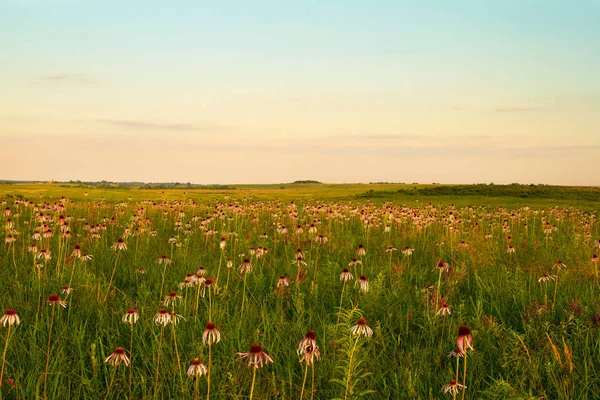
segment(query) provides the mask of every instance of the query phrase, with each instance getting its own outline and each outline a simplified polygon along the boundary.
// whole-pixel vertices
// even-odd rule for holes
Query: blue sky
[[[599,185],[600,179],[589,167],[600,154],[600,3],[596,1],[484,1],[428,2],[388,1],[238,1],[204,2],[7,0],[0,4],[0,75],[0,142],[0,160],[11,166],[0,179],[48,179],[173,180],[203,183],[272,182],[312,179],[334,182],[379,181],[513,182]],[[73,170],[64,166],[57,143],[76,143],[73,153],[84,146],[88,165]],[[137,143],[140,150],[129,155],[124,168],[102,161],[119,150],[119,143]],[[340,170],[339,165],[354,161],[360,152],[361,167]],[[445,171],[430,167],[433,159],[445,159]],[[158,155],[165,163],[160,169],[151,164]],[[229,159],[227,168],[216,167]]]

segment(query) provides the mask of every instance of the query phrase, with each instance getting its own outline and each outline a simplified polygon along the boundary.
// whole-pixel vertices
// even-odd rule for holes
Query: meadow
[[[442,399],[600,399],[600,282],[598,274],[600,247],[597,188],[476,188],[384,184],[354,185],[239,185],[232,189],[189,189],[97,188],[78,185],[0,184],[1,253],[0,258],[2,364],[0,368],[0,391],[2,399]]]

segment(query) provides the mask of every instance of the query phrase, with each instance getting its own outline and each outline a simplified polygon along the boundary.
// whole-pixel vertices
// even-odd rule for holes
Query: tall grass
[[[2,306],[15,309],[22,323],[12,331],[5,357],[3,397],[27,399],[46,396],[53,399],[90,398],[193,398],[197,390],[206,397],[207,379],[182,379],[182,364],[197,357],[210,363],[211,398],[280,398],[300,398],[307,371],[296,352],[297,342],[310,329],[317,333],[321,358],[314,365],[314,399],[345,398],[442,398],[442,388],[457,375],[456,360],[446,356],[457,347],[454,334],[463,323],[471,328],[475,351],[468,354],[467,399],[546,398],[595,398],[600,391],[600,299],[592,259],[600,232],[596,213],[552,206],[537,209],[437,206],[403,206],[393,202],[376,205],[366,201],[284,201],[235,198],[182,197],[177,200],[107,202],[91,196],[83,200],[32,198],[5,201],[0,209]],[[254,343],[262,345],[275,362],[249,373],[247,363],[234,355]],[[358,256],[369,284],[366,293],[352,282],[340,282],[340,273]],[[103,362],[118,346],[128,346],[132,358],[129,370],[104,367]],[[48,309],[46,299],[67,285],[73,288],[66,308]],[[202,345],[202,335],[208,320],[214,321],[223,336],[218,346]],[[364,313],[374,334],[368,340],[354,337],[349,330]],[[155,315],[163,307],[183,318],[176,327],[156,326]],[[52,258],[32,269],[31,244],[48,249]],[[558,259],[563,265],[558,283],[537,283],[544,274],[552,274]],[[174,290],[184,298],[166,308],[162,296]],[[121,321],[128,309],[137,310],[140,318],[134,326]],[[72,253],[76,245],[93,257],[85,262]],[[232,259],[233,268],[227,268],[227,278],[218,271],[224,259]],[[33,240],[34,230],[53,232],[52,238]],[[410,258],[400,252],[385,252],[390,247],[415,249]],[[441,318],[435,315],[441,304],[447,304],[453,312]],[[116,252],[111,248],[122,237],[128,249]],[[291,277],[289,285],[276,286],[282,276]],[[237,269],[247,259],[253,271]],[[167,253],[172,263],[157,263]],[[70,236],[65,236],[62,221],[67,222]],[[367,255],[356,256],[362,243]],[[319,233],[328,240],[316,245]],[[8,328],[0,332],[6,342]],[[186,278],[195,286],[181,285]],[[4,244],[10,234],[16,241]],[[300,248],[304,265],[296,256]],[[318,231],[308,232],[312,223]]]

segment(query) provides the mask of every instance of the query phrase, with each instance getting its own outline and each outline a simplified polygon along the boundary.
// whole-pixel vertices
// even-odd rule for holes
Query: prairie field
[[[600,258],[599,189],[493,185],[458,186],[381,184],[330,185],[320,184],[242,185],[226,188],[110,188],[49,184],[1,184],[0,189],[0,275],[1,297],[0,344],[2,351],[0,390],[2,399],[457,399],[591,399],[600,397]]]

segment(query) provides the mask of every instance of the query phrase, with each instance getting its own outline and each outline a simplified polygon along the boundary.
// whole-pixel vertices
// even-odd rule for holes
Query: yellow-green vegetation
[[[600,390],[600,257],[600,230],[597,201],[577,194],[580,188],[544,188],[544,197],[523,197],[513,188],[477,188],[443,185],[358,184],[338,185],[306,183],[275,185],[233,185],[229,188],[100,188],[63,184],[6,184],[0,186],[0,285],[5,313],[0,322],[0,342],[3,346],[0,386],[2,398],[47,399],[189,398],[420,399],[463,397],[467,399],[596,398]]]

